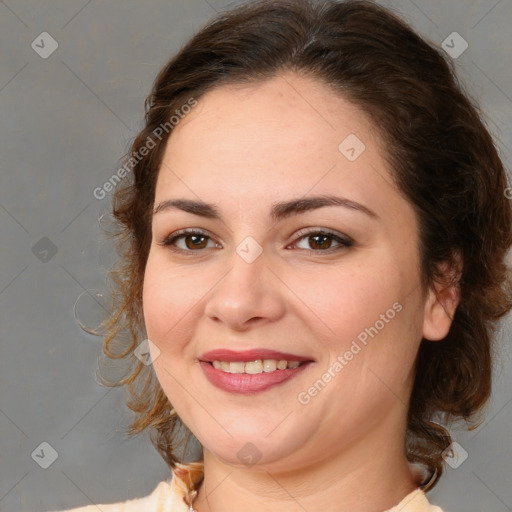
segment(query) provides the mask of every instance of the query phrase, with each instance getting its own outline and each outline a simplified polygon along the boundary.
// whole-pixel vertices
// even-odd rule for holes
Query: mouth
[[[261,392],[291,379],[307,368],[314,360],[298,355],[267,350],[233,351],[225,349],[221,349],[204,353],[199,359],[202,370],[210,383],[219,388],[232,393],[239,393],[243,394]]]
[[[307,363],[307,361],[293,361],[270,359],[260,359],[248,362],[238,361],[220,361],[216,360],[208,363],[213,366],[213,367],[226,373],[239,374],[252,374],[252,375],[272,372],[280,370],[292,369],[297,368],[301,365]]]

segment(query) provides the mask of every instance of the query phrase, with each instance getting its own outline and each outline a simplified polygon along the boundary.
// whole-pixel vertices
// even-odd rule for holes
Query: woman
[[[469,422],[490,397],[492,335],[498,320],[512,308],[511,277],[504,258],[512,243],[512,215],[504,167],[475,106],[459,85],[448,57],[390,12],[370,1],[254,1],[221,15],[199,32],[162,70],[147,101],[146,125],[134,141],[127,163],[134,173],[115,193],[113,210],[124,260],[112,274],[117,308],[108,323],[104,349],[111,358],[128,358],[134,363],[131,376],[123,380],[132,394],[132,434],[151,429],[154,444],[173,472],[172,481],[160,483],[147,498],[101,506],[102,510],[251,511],[440,511],[429,503],[424,492],[435,485],[452,450],[447,424],[461,418]],[[177,449],[184,440],[182,426],[193,434],[202,447],[200,460],[186,464]]]

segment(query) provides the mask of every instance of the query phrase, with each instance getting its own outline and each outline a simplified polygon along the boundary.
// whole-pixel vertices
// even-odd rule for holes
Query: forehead
[[[287,72],[268,80],[246,84],[228,84],[215,87],[200,98],[196,107],[182,119],[171,135],[171,141],[191,131],[196,135],[206,135],[207,131],[212,139],[221,127],[223,134],[231,133],[239,138],[245,135],[243,129],[251,129],[250,135],[262,135],[263,139],[253,139],[254,144],[273,138],[275,131],[280,131],[280,141],[285,143],[289,140],[288,133],[292,134],[294,138],[308,139],[315,143],[330,134],[334,140],[342,136],[344,132],[352,133],[358,131],[362,138],[379,137],[369,115],[361,108],[338,94],[330,87],[314,78]],[[216,129],[212,134],[211,129],[214,124]],[[269,137],[263,137],[266,131]]]
[[[240,201],[280,200],[284,197],[305,195],[309,190],[316,193],[342,193],[355,201],[377,203],[388,209],[398,195],[386,162],[381,138],[366,112],[317,80],[289,73],[260,83],[237,85],[225,85],[214,88],[199,99],[197,104],[174,129],[167,143],[157,184],[155,202],[167,199],[170,193],[175,197],[195,195],[203,199],[222,195],[223,199],[236,198]]]

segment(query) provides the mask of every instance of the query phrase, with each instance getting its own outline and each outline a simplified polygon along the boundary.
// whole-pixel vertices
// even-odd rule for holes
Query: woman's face
[[[413,365],[420,341],[435,321],[420,288],[418,230],[413,208],[394,188],[378,131],[362,111],[314,80],[288,73],[259,85],[225,86],[209,91],[175,128],[169,140],[157,182],[152,231],[153,237],[146,268],[143,293],[144,317],[158,381],[178,413],[205,448],[223,461],[232,465],[260,463],[269,468],[293,468],[350,452],[372,456],[384,442],[402,447]]]

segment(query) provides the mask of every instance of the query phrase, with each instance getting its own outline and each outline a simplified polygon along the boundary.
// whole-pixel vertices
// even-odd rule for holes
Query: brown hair
[[[498,320],[512,308],[512,280],[504,258],[512,242],[511,205],[506,196],[507,180],[503,165],[476,104],[457,81],[453,64],[438,46],[423,39],[396,15],[371,1],[257,0],[222,13],[196,34],[160,72],[146,101],[145,125],[134,141],[125,161],[133,163],[133,174],[118,187],[112,198],[120,261],[110,274],[114,301],[112,316],[107,320],[104,353],[111,359],[127,358],[131,368],[128,377],[108,385],[126,385],[131,399],[126,404],[136,414],[129,428],[130,435],[149,429],[153,444],[171,468],[180,460],[176,452],[178,427],[184,427],[159,384],[151,366],[144,366],[132,353],[145,336],[142,312],[142,284],[151,238],[151,222],[155,187],[165,144],[172,131],[168,120],[192,98],[198,100],[207,90],[229,83],[247,83],[267,80],[284,71],[294,71],[324,82],[336,93],[360,106],[379,128],[389,150],[386,156],[398,187],[414,208],[420,225],[421,278],[424,291],[441,280],[441,263],[455,264],[454,253],[462,257],[463,265],[458,281],[461,297],[449,334],[440,342],[422,341],[418,353],[415,380],[409,407],[406,445],[408,460],[425,464],[433,475],[431,486],[435,485],[443,470],[443,451],[452,444],[448,430],[433,419],[440,414],[448,421],[463,418],[469,424],[490,396],[492,341]],[[141,150],[150,137],[157,145],[142,158]],[[165,136],[154,137],[162,125],[167,127]]]

